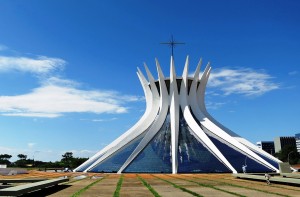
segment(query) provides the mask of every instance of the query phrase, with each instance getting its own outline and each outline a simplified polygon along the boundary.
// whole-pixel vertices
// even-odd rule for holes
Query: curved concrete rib
[[[210,119],[215,124],[223,130],[233,137],[235,137],[239,136],[239,135],[230,130],[221,124],[217,121],[207,112],[205,102],[205,93],[206,87],[210,73],[211,69],[210,63],[208,63],[202,76],[200,80],[200,85],[198,86],[197,93],[197,99],[200,109],[206,117]]]
[[[158,63],[157,65],[157,71],[159,76],[160,94],[160,102],[159,107],[160,111],[157,116],[152,125],[147,132],[145,136],[138,145],[119,170],[118,173],[122,173],[124,169],[128,168],[127,167],[138,155],[148,144],[151,140],[155,136],[162,126],[167,116],[169,103],[168,92],[166,86],[164,77],[160,67]]]
[[[255,153],[255,151],[272,160],[279,163],[281,163],[283,162],[278,159],[267,153],[250,142],[244,138],[240,137],[235,137],[236,140],[240,142],[240,143],[244,145],[250,149],[252,149]],[[278,170],[275,171],[279,172]]]
[[[155,83],[154,79],[147,67],[145,64],[146,71],[148,70],[147,74],[150,82],[151,90],[146,79],[140,70],[138,68],[138,76],[145,92],[146,102],[151,102],[147,106],[146,110],[144,114],[140,120],[132,127],[126,132],[118,138],[112,143],[110,145],[111,147],[97,160],[88,168],[84,171],[88,171],[92,169],[97,165],[102,162],[116,152],[125,145],[133,140],[149,128],[152,123],[155,119],[156,116],[159,109],[159,99],[156,98],[159,97],[159,96]]]
[[[177,174],[178,164],[178,145],[179,125],[179,103],[178,96],[177,79],[175,70],[174,61],[173,57],[171,57],[170,70],[170,107],[171,137],[172,159],[172,172],[173,174]]]
[[[208,137],[194,119],[190,110],[188,103],[188,98],[187,93],[188,85],[187,81],[188,73],[188,67],[189,61],[188,56],[187,58],[183,74],[182,76],[183,80],[181,84],[180,95],[180,102],[184,117],[188,125],[203,143],[206,147],[212,154],[216,156],[216,158],[220,160],[224,165],[234,173],[238,173],[237,172],[223,155]]]
[[[114,147],[119,143],[121,142],[135,130],[141,125],[144,123],[145,119],[147,119],[153,107],[153,102],[152,93],[148,85],[148,83],[146,79],[138,67],[138,71],[137,74],[144,91],[146,102],[146,109],[143,115],[140,119],[135,125],[122,135],[118,138],[112,142],[96,154],[90,158],[89,159],[74,170],[75,171],[79,170],[82,166],[84,166],[88,163],[94,160],[98,157],[100,157],[96,160],[99,160],[103,154],[107,152],[109,150]],[[91,166],[85,170],[90,169]],[[95,163],[95,162],[96,161],[92,162]]]
[[[259,153],[272,160],[276,162],[281,162],[281,161],[271,155],[260,149],[245,139],[241,137],[229,129],[224,126],[213,118],[207,111],[205,105],[205,91],[211,69],[210,65],[207,65],[206,69],[201,78],[200,84],[197,90],[198,101],[198,105],[200,109],[200,110],[195,109],[198,120],[204,120],[204,122],[201,122],[208,130],[213,131],[217,131],[215,132],[219,134],[216,136],[227,136],[227,137],[223,139],[230,139],[230,141],[225,140],[235,147],[239,147],[241,151],[248,154],[256,160],[264,165],[266,165],[270,168],[274,170],[278,171],[278,169],[263,159],[258,155],[247,147],[250,147]],[[203,113],[200,116],[199,113]],[[228,137],[231,136],[232,138]],[[238,144],[236,142],[237,140]]]
[[[178,87],[177,80],[182,78],[176,76],[173,56],[171,56],[170,67],[170,80],[169,95],[167,88],[165,78],[157,59],[155,60],[158,74],[158,78],[160,91],[159,92],[154,78],[145,63],[144,65],[148,77],[148,81],[138,67],[137,74],[142,85],[146,100],[146,109],[144,114],[136,124],[126,132],[77,168],[74,171],[86,168],[85,172],[93,169],[104,161],[117,153],[120,149],[128,144],[141,135],[145,135],[138,145],[118,171],[118,173],[122,173],[139,154],[151,141],[160,130],[169,113],[170,116],[171,140],[172,170],[173,175],[177,173],[178,165],[178,149],[179,127],[179,113],[181,107],[183,116],[188,126],[193,132],[195,136],[215,157],[234,173],[238,173],[210,139],[209,136],[213,136],[230,147],[265,166],[271,169],[278,171],[278,169],[262,158],[264,156],[276,162],[282,162],[260,149],[245,139],[241,137],[224,126],[217,121],[207,112],[205,104],[205,90],[211,70],[210,64],[207,65],[200,79],[199,75],[202,59],[200,59],[192,80],[191,86],[189,88],[188,73],[189,59],[188,55],[186,60],[179,92]]]

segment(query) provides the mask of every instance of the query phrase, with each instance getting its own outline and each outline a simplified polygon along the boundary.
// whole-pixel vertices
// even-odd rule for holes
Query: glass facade
[[[128,166],[123,172],[138,172],[161,173],[172,173],[171,154],[171,136],[170,119],[170,115],[168,114],[161,128],[158,132],[145,148],[141,152]]]
[[[261,164],[231,147],[215,138],[209,135],[207,135],[219,150],[229,162],[239,173],[243,172],[242,166],[243,167],[244,165],[248,166],[246,167],[246,171],[247,173],[256,172],[272,172],[272,170]]]
[[[125,162],[140,142],[144,136],[145,135],[145,131],[144,133],[129,143],[123,147],[110,157],[106,159],[102,162],[98,164],[93,168],[88,172],[117,172]]]
[[[151,109],[142,118],[137,124],[127,131],[125,137],[118,138],[117,142],[110,145],[114,147],[112,150],[87,161],[75,170],[80,171],[85,171],[92,166],[95,166],[88,172],[152,173],[219,173],[244,172],[246,167],[246,172],[269,172],[278,167],[277,159],[266,154],[250,144],[246,143],[242,138],[213,119],[206,110],[204,100],[200,100],[202,106],[197,106],[197,99],[204,99],[206,85],[211,67],[209,65],[205,68],[204,75],[200,80],[195,80],[198,76],[199,67],[198,66],[194,76],[186,76],[188,60],[186,63],[183,76],[176,77],[171,76],[167,78],[163,77],[160,69],[158,65],[159,80],[155,80],[146,66],[146,72],[148,76],[148,81],[138,68],[138,74],[144,90]],[[295,139],[290,137],[278,139],[278,145],[280,149],[287,143],[295,143]],[[188,108],[191,113],[185,117],[180,109],[183,107]],[[166,112],[171,106],[177,109],[172,111],[171,116],[179,116],[179,120],[170,118],[170,110]],[[175,71],[172,57],[171,59],[171,72]],[[172,138],[178,147],[172,149]],[[171,131],[171,126],[176,125],[177,131]],[[300,151],[300,134],[298,134],[298,142],[299,146],[298,151]],[[178,92],[176,90],[171,82],[176,84]],[[178,136],[172,136],[172,133],[178,132]],[[187,125],[192,120],[194,125]],[[244,147],[243,142],[250,147]],[[233,137],[240,137],[241,139],[236,139]],[[275,141],[275,151],[276,147],[277,141]],[[256,149],[251,151],[251,147]],[[273,148],[270,153],[274,153]],[[269,164],[273,165],[270,169]],[[148,125],[152,125],[145,129]],[[178,164],[176,167],[174,163]]]
[[[102,156],[106,153],[104,153],[100,155],[91,160],[87,163],[76,170],[76,171],[81,172],[82,172],[88,168],[89,166],[90,168],[90,164],[91,165],[95,162]]]
[[[197,173],[202,172],[200,173],[221,172],[232,172],[210,152],[195,135],[193,131],[189,127],[183,117],[182,113],[180,113],[179,133],[178,146],[178,173]]]
[[[188,125],[180,110],[179,125],[178,148],[178,173],[230,173],[233,172],[213,154],[204,144],[195,133]],[[125,173],[172,173],[171,134],[170,115],[169,112],[162,126],[155,136],[150,141],[146,146],[123,171]],[[272,170],[231,147],[221,140],[216,137],[202,125],[200,125],[209,138],[233,167],[239,172],[243,172],[242,166],[246,165],[246,172],[271,172]],[[148,132],[148,130],[113,154],[93,168],[88,172],[117,172],[125,162]],[[252,150],[253,151],[262,158],[278,169],[278,163]],[[102,156],[102,154],[82,167],[77,171],[83,171],[90,165]]]
[[[277,162],[266,157],[258,152],[254,150],[249,147],[247,147],[258,155],[263,159],[278,169],[279,169],[279,165],[278,162]]]

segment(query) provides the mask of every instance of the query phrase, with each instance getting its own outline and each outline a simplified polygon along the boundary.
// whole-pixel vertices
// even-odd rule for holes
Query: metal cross
[[[186,44],[182,42],[177,42],[173,39],[173,35],[171,35],[171,40],[168,42],[162,42],[159,44],[166,44],[170,46],[172,50],[171,49],[171,54],[173,57],[173,51],[175,46],[179,44]]]

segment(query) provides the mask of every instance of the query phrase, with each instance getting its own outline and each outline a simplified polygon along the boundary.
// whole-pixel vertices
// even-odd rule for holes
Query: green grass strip
[[[261,192],[271,194],[273,194],[286,197],[290,197],[289,195],[279,194],[281,193],[272,192],[264,190],[254,188],[250,187],[242,186],[230,183],[219,181],[213,180],[213,183],[214,182],[222,183],[222,184],[235,187],[246,189],[248,189]],[[211,181],[212,180],[199,178],[197,177],[192,177],[194,178],[202,180]]]
[[[150,192],[156,197],[161,197],[151,186],[150,184],[146,182],[143,178],[138,175],[137,176],[141,182],[142,182],[145,187],[147,187]]]
[[[104,179],[106,178],[104,177],[100,179],[95,181],[88,185],[83,188],[72,195],[71,197],[77,197],[81,195],[81,194],[91,187]]]
[[[197,193],[187,189],[176,184],[167,180],[161,178],[156,176],[152,175],[153,176],[156,178],[157,178],[170,184],[174,187],[179,189],[183,191],[193,195],[193,196],[202,197],[203,197],[203,196]]]
[[[123,173],[120,177],[116,187],[116,189],[113,195],[115,197],[119,197],[120,196],[120,192],[123,181],[123,177],[124,179],[123,175]]]
[[[212,185],[201,183],[194,181],[182,178],[176,177],[172,177],[172,176],[170,177],[175,178],[183,180],[190,182],[195,183],[201,186],[210,188],[220,191],[231,194],[236,196],[243,197],[247,197],[245,196],[234,192],[230,192],[230,191],[218,188]]]

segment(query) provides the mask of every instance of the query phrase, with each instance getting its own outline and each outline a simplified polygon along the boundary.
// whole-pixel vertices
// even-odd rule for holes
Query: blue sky
[[[209,60],[213,68],[206,94],[206,101],[209,112],[220,122],[235,132],[254,143],[260,140],[272,140],[277,136],[290,136],[300,132],[299,120],[300,48],[300,2],[295,0],[281,1],[274,0],[254,1],[176,1],[140,1],[136,0],[120,1],[102,1],[32,0],[24,1],[9,0],[0,2],[0,140],[0,154],[13,154],[13,161],[20,152],[38,160],[51,161],[59,160],[64,152],[72,151],[75,156],[89,157],[119,136],[133,125],[141,116],[145,109],[143,90],[136,75],[137,67],[142,69],[145,61],[152,72],[156,74],[154,58],[158,58],[165,75],[169,75],[170,48],[158,43],[168,41],[173,33],[175,40],[187,43],[175,48],[175,63],[177,74],[182,73],[186,56],[190,55],[190,69],[192,74],[201,56],[205,65]]]

